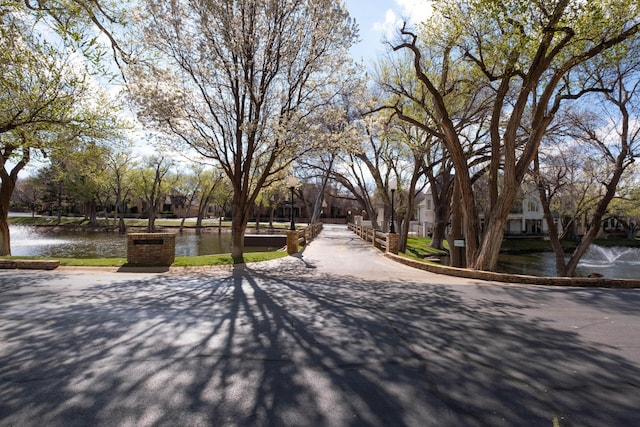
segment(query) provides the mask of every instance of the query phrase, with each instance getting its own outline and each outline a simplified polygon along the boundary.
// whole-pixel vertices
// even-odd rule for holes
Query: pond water
[[[34,227],[10,225],[12,256],[33,256],[71,258],[87,258],[110,257],[127,258],[127,236],[107,232],[97,233],[75,232],[47,232],[38,230]],[[615,247],[609,248],[592,245],[578,266],[577,275],[585,277],[591,273],[598,273],[610,278],[640,279],[640,248]],[[191,256],[229,253],[231,249],[231,233],[210,232],[199,235],[190,232],[176,235],[176,256]],[[504,273],[544,276],[555,276],[555,262],[553,252],[523,254],[500,254],[497,270]],[[246,252],[273,250],[278,248],[245,247]]]
[[[576,276],[585,277],[592,273],[597,273],[609,278],[634,279],[640,279],[640,248],[620,247],[604,247],[592,244],[579,263],[576,272]],[[516,255],[508,254],[501,254],[498,263],[498,271],[506,273],[540,276],[555,276],[555,260],[553,252],[541,252],[543,253],[521,254]]]
[[[71,258],[127,258],[127,237],[118,233],[106,232],[89,233],[85,232],[58,232],[38,230],[34,227],[10,225],[11,239],[11,251],[13,256],[33,256]],[[191,256],[230,253],[231,249],[231,233],[208,232],[197,235],[191,231],[176,235],[176,256]],[[245,252],[274,250],[278,248],[245,247]]]

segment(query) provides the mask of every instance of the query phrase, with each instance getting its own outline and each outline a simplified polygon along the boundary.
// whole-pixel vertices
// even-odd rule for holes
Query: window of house
[[[531,212],[538,212],[538,205],[536,201],[530,200],[528,203],[528,211]]]

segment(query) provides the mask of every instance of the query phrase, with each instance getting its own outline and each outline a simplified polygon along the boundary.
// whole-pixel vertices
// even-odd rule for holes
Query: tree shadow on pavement
[[[230,272],[211,274],[162,275],[102,283],[97,278],[84,286],[65,289],[63,276],[48,290],[46,279],[29,281],[0,293],[0,425],[125,425],[148,426],[189,425],[343,425],[347,426],[438,425],[633,425],[637,420],[639,366],[585,342],[577,334],[559,330],[545,320],[524,315],[531,302],[495,301],[489,298],[468,300],[464,293],[451,286],[361,280],[317,274],[299,263],[272,268],[238,265]]]

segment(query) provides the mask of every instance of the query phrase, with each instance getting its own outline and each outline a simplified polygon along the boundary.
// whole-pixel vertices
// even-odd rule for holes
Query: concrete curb
[[[636,289],[640,288],[640,280],[629,279],[563,277],[545,277],[521,275],[507,274],[475,270],[452,267],[418,261],[392,254],[387,252],[384,256],[395,261],[411,267],[434,273],[464,278],[511,283],[551,286],[580,287],[620,288],[621,289]]]
[[[60,266],[60,261],[56,260],[32,260],[10,259],[0,259],[0,269],[20,269],[43,270],[51,270],[55,269]]]

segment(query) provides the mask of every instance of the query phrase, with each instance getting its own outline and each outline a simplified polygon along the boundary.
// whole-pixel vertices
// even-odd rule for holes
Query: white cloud
[[[399,14],[393,9],[388,9],[385,14],[385,18],[383,22],[374,22],[373,29],[378,32],[382,33],[384,37],[388,39],[392,37],[403,24],[406,20],[413,25],[421,22],[428,18],[432,12],[431,2],[427,0],[395,0],[397,5],[395,9],[399,9]]]
[[[396,29],[402,25],[402,19],[398,18],[393,10],[389,9],[386,12],[384,22],[375,22],[373,25],[374,30],[383,34],[385,38],[390,38],[395,33]]]
[[[410,22],[415,24],[423,21],[427,19],[432,13],[432,9],[431,2],[427,0],[396,0],[397,4],[399,5],[402,10],[402,16],[408,18]]]

